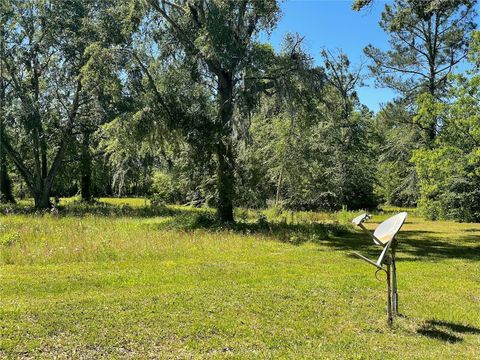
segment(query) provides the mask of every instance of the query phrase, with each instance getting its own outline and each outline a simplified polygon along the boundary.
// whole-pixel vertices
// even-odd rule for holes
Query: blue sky
[[[363,48],[370,43],[382,49],[388,49],[388,37],[378,25],[385,2],[377,0],[373,6],[359,13],[351,9],[352,0],[287,0],[282,4],[283,16],[279,23],[277,28],[270,37],[270,41],[276,48],[280,47],[284,35],[289,32],[298,33],[305,37],[305,47],[320,65],[320,52],[323,47],[331,50],[342,49],[349,57],[352,63],[356,64],[366,59],[363,55]],[[374,111],[378,111],[381,103],[385,103],[392,99],[395,95],[391,90],[375,88],[373,80],[369,79],[366,84],[370,85],[362,88],[358,91],[361,102]]]

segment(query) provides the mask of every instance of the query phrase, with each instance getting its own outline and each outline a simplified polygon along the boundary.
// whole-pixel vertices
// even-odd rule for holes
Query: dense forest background
[[[300,34],[286,34],[281,52],[259,39],[274,29],[281,15],[278,1],[271,0],[0,0],[0,200],[8,204],[29,196],[39,209],[54,206],[53,197],[79,196],[79,201],[92,202],[99,196],[149,196],[156,205],[171,203],[216,207],[220,220],[233,221],[233,207],[276,207],[307,210],[370,209],[384,203],[400,206],[418,206],[428,218],[480,222],[480,33],[476,33],[476,0],[396,0],[386,4],[379,26],[389,35],[390,49],[385,52],[370,44],[365,48],[366,66],[352,64],[343,52],[324,49],[320,67],[304,49]],[[395,90],[396,98],[375,114],[359,102],[356,91],[369,76],[381,86]],[[370,2],[359,0],[352,7],[361,12]]]

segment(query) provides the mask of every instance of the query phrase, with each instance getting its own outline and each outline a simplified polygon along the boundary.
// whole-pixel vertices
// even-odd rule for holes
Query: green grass
[[[430,222],[414,216],[409,218],[399,238],[398,266],[401,315],[390,330],[386,323],[384,283],[375,279],[372,267],[352,257],[351,251],[359,251],[373,257],[378,251],[367,236],[345,226],[354,213],[281,213],[271,210],[265,212],[238,210],[239,224],[228,227],[219,226],[208,211],[178,207],[155,209],[146,206],[143,199],[104,199],[110,204],[85,207],[66,200],[59,214],[3,215],[0,220],[0,358],[13,358],[276,358],[443,359],[447,358],[480,359],[480,224],[461,224],[449,222]],[[371,219],[370,227],[389,216],[391,208]]]

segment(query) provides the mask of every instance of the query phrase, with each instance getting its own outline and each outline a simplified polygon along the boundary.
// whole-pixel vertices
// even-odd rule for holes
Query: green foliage
[[[474,72],[455,77],[448,76],[469,47],[476,1],[423,1],[397,0],[385,6],[380,26],[389,33],[391,48],[385,52],[370,46],[365,50],[373,62],[371,72],[381,84],[398,90],[399,97],[375,116],[358,101],[357,90],[366,78],[361,66],[355,68],[343,52],[320,51],[324,62],[318,67],[303,47],[303,36],[287,33],[280,52],[259,39],[274,29],[281,14],[279,2],[270,0],[142,1],[89,0],[85,1],[1,1],[0,58],[1,173],[11,175],[15,192],[23,198],[28,189],[38,207],[49,207],[53,196],[75,196],[96,206],[95,197],[106,195],[149,196],[156,204],[174,203],[216,207],[221,220],[232,221],[235,207],[263,208],[272,206],[277,210],[329,210],[374,208],[381,202],[401,206],[420,206],[431,218],[477,219],[478,157],[478,44],[480,36],[474,32],[470,58]],[[359,10],[371,1],[354,1],[354,7]],[[2,160],[6,154],[14,170]],[[2,184],[8,185],[8,178],[3,175]]]
[[[365,47],[365,53],[372,61],[370,68],[380,84],[390,87],[411,101],[420,93],[427,92],[436,97],[441,97],[445,90],[448,83],[448,75],[453,69],[464,57],[468,49],[469,39],[471,32],[477,26],[474,19],[476,15],[475,0],[443,1],[427,0],[423,1],[409,0],[396,0],[385,5],[380,25],[389,35],[391,49],[385,52],[371,45]]]
[[[415,163],[420,180],[421,198],[419,203],[424,213],[431,218],[444,218],[462,221],[480,221],[480,160],[480,119],[479,115],[480,76],[478,72],[478,54],[480,47],[479,37],[476,33],[472,47],[470,59],[474,61],[472,69],[468,75],[459,75],[455,77],[455,86],[451,89],[449,101],[443,104],[435,101],[432,97],[425,95],[419,98],[420,115],[424,118],[432,117],[441,118],[443,126],[435,144],[435,148],[415,151],[412,161]]]
[[[413,115],[404,102],[389,103],[376,117],[375,126],[378,137],[376,141],[376,150],[378,157],[377,181],[375,191],[381,198],[385,202],[392,205],[401,206],[416,206],[419,196],[418,179],[414,164],[410,161],[415,150],[424,148],[428,142],[426,138],[426,134],[413,123]]]
[[[63,162],[67,158],[68,148],[77,130],[86,126],[95,119],[101,117],[97,113],[108,112],[108,106],[99,107],[95,100],[102,98],[99,87],[94,84],[92,58],[98,57],[100,47],[107,47],[127,40],[117,33],[113,35],[115,14],[120,16],[125,4],[107,0],[69,1],[15,1],[9,2],[0,17],[2,31],[1,38],[10,45],[2,47],[1,66],[4,71],[8,86],[7,111],[8,115],[2,123],[5,129],[1,138],[3,147],[13,162],[35,201],[37,207],[45,208],[50,206],[49,197]],[[97,80],[105,82],[107,76],[97,76]],[[115,81],[111,81],[106,87],[112,87]],[[112,97],[110,104],[115,101]]]
[[[149,14],[137,34],[130,67],[139,66],[141,78],[129,77],[127,82],[139,96],[139,106],[133,109],[145,120],[137,123],[150,130],[144,132],[146,142],[151,133],[161,134],[153,140],[158,144],[167,141],[165,133],[173,132],[178,135],[177,139],[188,146],[195,155],[196,167],[210,170],[212,162],[217,170],[207,175],[216,182],[213,194],[219,217],[226,221],[233,221],[233,206],[236,201],[236,167],[239,142],[245,139],[249,125],[248,119],[259,103],[260,94],[276,91],[289,92],[292,78],[310,80],[318,77],[312,66],[310,57],[301,50],[299,38],[294,36],[287,37],[285,48],[277,55],[270,46],[258,42],[258,34],[272,30],[279,16],[279,7],[276,1],[211,1],[204,2],[166,3],[161,5],[154,1],[147,2]],[[127,122],[133,117],[129,113]]]
[[[440,178],[429,180],[427,185],[424,177],[427,173],[432,174],[430,162],[438,158],[424,155],[438,146],[436,136],[444,136],[450,120],[446,120],[442,102],[448,102],[449,86],[452,82],[450,74],[467,53],[471,34],[476,25],[474,19],[476,15],[475,5],[477,1],[423,1],[397,0],[385,5],[380,25],[389,34],[390,50],[383,51],[371,45],[365,48],[365,53],[372,61],[370,68],[379,85],[390,87],[401,96],[392,103],[387,105],[377,116],[376,127],[380,138],[378,150],[379,157],[376,192],[386,203],[402,206],[413,206],[419,203],[422,208],[428,207],[432,217],[448,216],[438,208],[445,210],[446,203],[458,202],[457,198],[449,195]],[[436,197],[441,194],[444,198],[442,207],[430,199]],[[371,1],[356,1],[353,7],[358,10]],[[413,155],[415,164],[411,162]],[[437,190],[440,194],[433,195]],[[436,185],[439,189],[433,190]],[[451,143],[455,147],[459,145]]]
[[[355,11],[359,11],[368,6],[374,1],[372,0],[354,0],[352,7]]]
[[[152,188],[153,194],[152,201],[161,204],[171,204],[178,203],[180,199],[179,189],[176,185],[176,183],[170,174],[163,172],[159,171],[155,171],[152,177]]]
[[[421,189],[419,205],[426,215],[433,219],[451,218],[449,210],[450,202],[453,194],[449,192],[451,184],[465,175],[462,164],[458,160],[462,154],[456,148],[450,147],[443,147],[432,150],[417,150],[413,156],[412,160],[416,165],[418,175],[420,179],[420,189]]]
[[[361,84],[361,75],[359,69],[352,69],[347,57],[341,53],[336,59],[332,54],[324,52],[326,59],[326,66],[325,70],[318,69],[324,84],[321,88],[320,97],[311,89],[306,90],[301,81],[292,79],[288,85],[292,88],[285,97],[280,94],[269,97],[263,97],[260,109],[251,118],[250,138],[239,155],[241,170],[238,175],[240,206],[262,207],[269,204],[292,209],[314,210],[325,209],[340,209],[344,205],[351,209],[364,208],[372,208],[376,206],[376,199],[372,192],[375,179],[375,163],[370,160],[374,157],[373,142],[374,133],[371,114],[359,104],[356,94],[356,87]]]

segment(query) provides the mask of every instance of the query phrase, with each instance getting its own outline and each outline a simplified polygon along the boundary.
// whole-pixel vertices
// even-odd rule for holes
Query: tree
[[[363,82],[362,66],[360,66],[356,69],[351,69],[351,65],[347,55],[340,51],[336,57],[331,51],[325,50],[325,49],[320,52],[324,62],[326,79],[327,81],[340,96],[342,101],[341,120],[347,123],[355,105],[358,103],[358,99],[356,91],[357,87],[362,86]]]
[[[368,6],[372,4],[373,2],[373,0],[354,0],[352,7],[355,11],[359,11]]]
[[[331,175],[333,183],[333,192],[337,197],[338,204],[354,208],[362,207],[371,208],[376,205],[373,195],[374,173],[370,158],[374,156],[371,145],[372,127],[371,115],[367,109],[362,107],[359,101],[356,90],[363,83],[362,64],[356,68],[352,66],[347,56],[341,51],[337,54],[324,50],[320,53],[324,61],[326,82],[329,86],[322,102],[322,131],[324,140],[320,142],[323,146],[325,152],[329,153],[332,159]]]
[[[275,79],[281,75],[295,70],[296,59],[292,57],[288,63],[276,62],[274,54],[257,42],[256,38],[261,31],[269,31],[274,27],[279,16],[279,7],[276,1],[268,0],[212,0],[204,1],[186,0],[173,2],[154,0],[147,0],[153,21],[157,26],[149,31],[154,32],[160,49],[157,61],[169,54],[169,67],[170,72],[175,69],[176,84],[196,98],[191,85],[195,84],[198,93],[204,93],[198,101],[202,101],[205,110],[203,116],[203,126],[195,126],[195,130],[200,132],[203,143],[211,142],[211,150],[216,156],[217,169],[216,173],[217,185],[217,214],[221,221],[233,221],[233,208],[235,196],[235,140],[237,132],[245,126],[252,93],[264,91],[275,86]],[[172,99],[173,89],[168,96],[156,85],[157,102],[162,106],[164,114],[176,128],[180,128],[186,136],[192,135],[192,123],[199,123],[198,118],[181,110],[186,104]],[[180,80],[188,83],[188,89],[183,85],[179,85]],[[144,72],[149,70],[147,66],[142,66]],[[187,77],[179,80],[180,74]],[[187,101],[191,102],[191,96]]]
[[[240,196],[243,205],[256,207],[265,206],[266,202],[273,198],[276,206],[298,207],[307,206],[305,199],[301,199],[299,186],[293,190],[291,185],[301,178],[302,171],[306,171],[308,154],[310,154],[308,138],[308,132],[318,118],[317,106],[319,96],[324,85],[324,74],[322,69],[310,65],[297,67],[296,71],[275,78],[274,86],[260,96],[259,105],[251,115],[251,126],[248,130],[248,135],[244,145],[239,152],[241,162],[238,177],[241,187]],[[285,38],[283,49],[277,60],[282,60],[288,63],[292,57],[299,59],[303,57],[305,65],[312,61],[300,48],[302,38],[297,35],[288,34]],[[251,74],[252,78],[259,76]],[[303,179],[307,178],[306,173]]]
[[[383,13],[380,25],[390,36],[390,41],[391,50],[384,52],[372,45],[365,47],[365,54],[374,62],[370,68],[380,85],[389,87],[397,91],[403,96],[413,102],[418,94],[425,92],[438,99],[445,95],[448,83],[449,75],[457,65],[467,56],[470,33],[476,26],[475,19],[476,13],[475,8],[476,0],[445,0],[437,1],[395,0],[392,5],[387,4]],[[435,138],[439,124],[433,118],[431,124],[419,124],[427,133],[431,141]]]
[[[291,209],[314,210],[337,210],[345,206],[351,209],[376,207],[373,189],[375,181],[375,155],[372,144],[373,133],[371,112],[361,106],[356,95],[356,88],[361,82],[361,69],[352,67],[347,57],[341,53],[337,56],[326,51],[322,54],[327,58],[325,67],[316,69],[322,80],[322,87],[307,87],[302,76],[290,77],[288,83],[286,97],[280,92],[263,96],[260,109],[253,114],[250,132],[251,139],[240,153],[241,165],[240,175],[241,199],[248,206],[264,206],[268,200],[274,200],[277,205]]]
[[[37,208],[48,208],[50,204],[50,193],[56,177],[62,166],[66,150],[85,105],[91,102],[91,92],[85,89],[85,78],[81,70],[88,61],[91,53],[86,50],[94,43],[108,43],[116,40],[120,35],[112,30],[115,19],[108,15],[114,11],[106,11],[114,5],[119,3],[105,0],[39,1],[23,1],[13,0],[8,2],[2,15],[2,21],[5,26],[6,42],[5,56],[1,59],[10,87],[9,119],[5,124],[2,145],[27,185],[33,197]]]
[[[13,114],[9,124],[4,125],[7,131],[1,139],[3,147],[14,163],[18,171],[26,183],[35,201],[35,207],[45,208],[50,206],[49,196],[53,181],[61,165],[66,145],[81,105],[81,94],[82,86],[79,72],[84,60],[82,54],[86,45],[80,41],[79,27],[80,19],[85,17],[84,9],[79,2],[66,4],[62,2],[24,1],[11,1],[5,24],[7,31],[7,46],[5,56],[1,59],[11,86],[12,97],[16,100],[11,105]],[[27,148],[32,149],[27,155]]]
[[[410,161],[415,150],[427,147],[428,141],[427,135],[412,122],[413,115],[408,105],[404,101],[398,100],[386,105],[376,116],[375,127],[379,137],[377,141],[378,146],[377,171],[377,181],[376,192],[382,199],[386,203],[398,206],[407,206],[411,207],[416,206],[419,194],[418,183],[418,177],[416,173],[414,164]]]
[[[94,160],[101,152],[98,145],[101,141],[97,133],[101,126],[111,121],[121,114],[129,111],[131,101],[128,96],[123,96],[119,67],[123,65],[125,58],[117,56],[117,46],[123,46],[129,39],[128,31],[122,35],[122,24],[117,28],[103,29],[102,40],[96,42],[88,47],[87,52],[88,60],[82,68],[84,90],[89,96],[89,101],[83,107],[78,119],[75,134],[75,138],[78,149],[77,153],[79,169],[80,197],[82,202],[90,202],[93,198],[93,192],[94,188],[93,179]]]
[[[12,191],[12,186],[8,171],[8,167],[6,153],[3,148],[1,140],[0,143],[0,202],[14,203],[15,202]],[[0,61],[0,140],[3,136],[5,112],[7,97],[7,82],[4,73],[4,69],[3,62]],[[3,15],[0,18],[0,58],[5,57],[5,50],[6,46],[5,41],[6,36],[4,23],[6,19]],[[5,4],[0,3],[0,10],[2,15],[6,9]]]
[[[480,222],[480,120],[479,116],[480,108],[480,36],[477,31],[474,35],[470,58],[472,69],[465,74],[458,75],[453,78],[455,82],[449,93],[448,102],[439,102],[429,94],[424,94],[418,98],[419,113],[417,117],[424,118],[432,117],[441,119],[443,125],[442,130],[436,139],[434,148],[416,150],[412,159],[416,167],[419,178],[420,190],[419,206],[426,216],[433,218],[444,218],[462,221]]]

